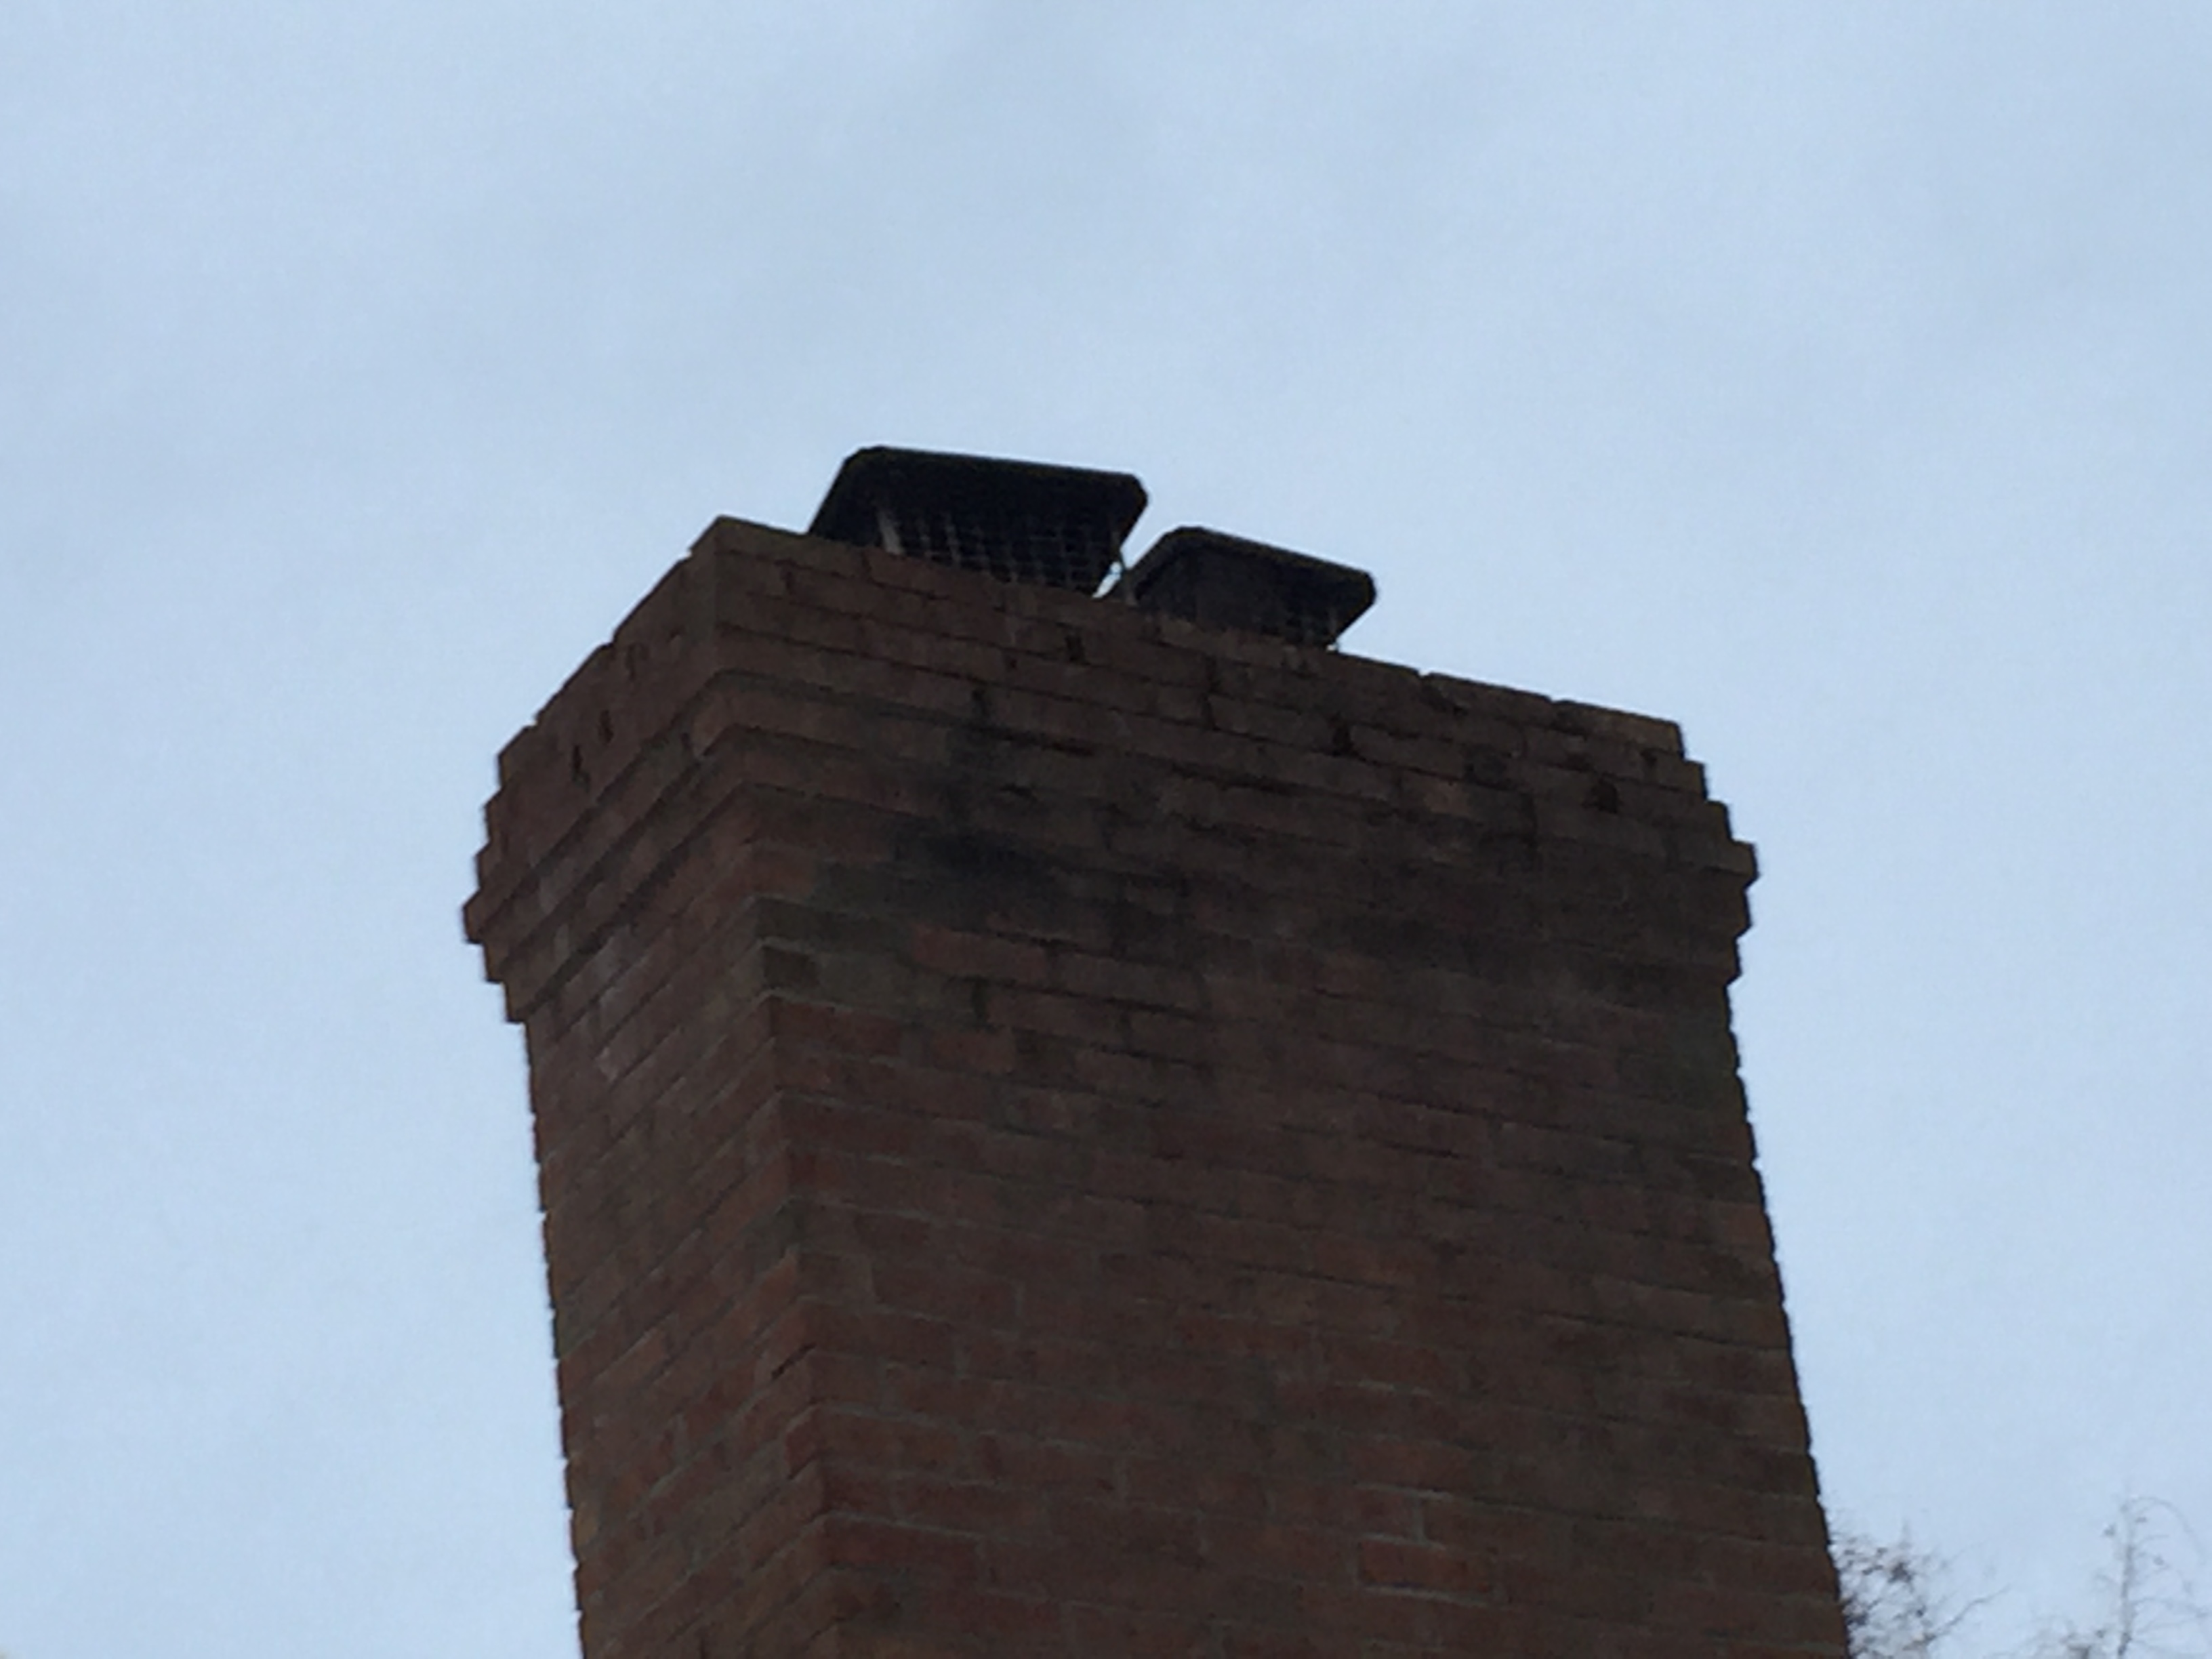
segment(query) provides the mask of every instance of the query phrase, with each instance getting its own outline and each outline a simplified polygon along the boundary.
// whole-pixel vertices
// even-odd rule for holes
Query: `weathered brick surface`
[[[1240,635],[723,520],[506,750],[468,921],[528,1039],[585,1644],[591,1659],[978,1656],[1839,1655],[1837,1604],[1728,1018],[1751,862],[1669,724]]]

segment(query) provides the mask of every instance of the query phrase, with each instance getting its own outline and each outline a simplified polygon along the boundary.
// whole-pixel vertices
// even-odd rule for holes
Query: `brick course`
[[[1841,1626],[1728,1017],[1752,861],[1668,723],[1191,625],[1137,609],[720,520],[504,752],[467,925],[527,1037],[584,1639],[589,1659],[950,1659],[953,1656],[1841,1655]]]

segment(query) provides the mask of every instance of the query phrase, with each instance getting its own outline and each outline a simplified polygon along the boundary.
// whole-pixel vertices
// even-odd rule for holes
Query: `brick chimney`
[[[504,751],[467,926],[527,1037],[585,1654],[591,1659],[951,1659],[976,1656],[1842,1655],[1841,1621],[1730,1030],[1728,997],[1753,866],[1669,723],[1355,659],[1325,644],[1373,591],[1361,574],[1205,532],[1115,599],[1093,598],[1144,500],[1109,475],[877,451],[854,458],[809,536],[720,519]]]

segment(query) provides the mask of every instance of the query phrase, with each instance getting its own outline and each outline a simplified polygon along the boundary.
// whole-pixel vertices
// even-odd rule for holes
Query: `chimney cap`
[[[1304,645],[1330,646],[1376,600],[1376,584],[1366,571],[1200,526],[1182,526],[1162,535],[1117,586],[1141,607],[1166,612],[1206,625],[1264,633]]]
[[[1148,501],[1141,482],[1131,474],[979,456],[873,446],[847,457],[808,527],[811,535],[902,553],[1017,580],[1093,592],[1121,557],[1121,544]]]

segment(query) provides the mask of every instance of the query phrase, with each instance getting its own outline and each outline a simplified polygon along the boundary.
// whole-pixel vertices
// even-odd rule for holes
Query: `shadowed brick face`
[[[468,922],[528,1040],[585,1648],[589,1659],[935,1659],[940,1656],[1840,1655],[1841,1626],[1728,1016],[1752,862],[1668,724],[1299,647],[722,520],[506,750]]]

